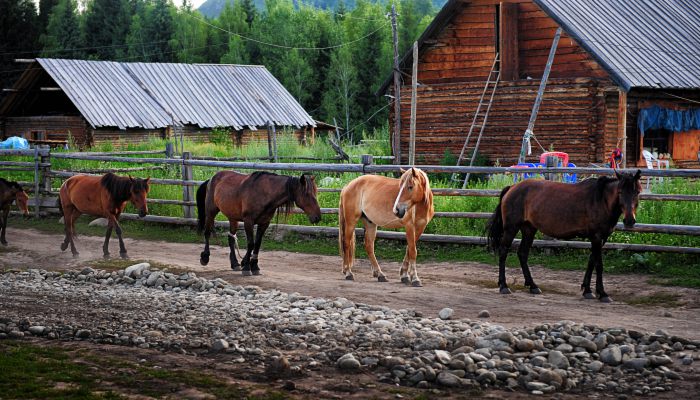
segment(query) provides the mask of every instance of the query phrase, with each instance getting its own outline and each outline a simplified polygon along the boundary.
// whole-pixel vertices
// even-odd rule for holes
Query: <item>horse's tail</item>
[[[60,195],[57,198],[56,202],[56,206],[58,209],[60,215],[63,216],[64,216],[63,208],[62,205]]]
[[[501,190],[498,204],[493,214],[490,218],[486,226],[487,236],[487,249],[495,252],[498,248],[502,239],[504,231],[503,227],[502,204],[503,198],[511,187],[510,185]]]
[[[206,204],[205,202],[207,194],[207,189],[209,180],[207,180],[199,186],[197,190],[196,197],[196,202],[198,214],[198,220],[197,229],[200,234],[204,229],[205,222],[206,218]]]

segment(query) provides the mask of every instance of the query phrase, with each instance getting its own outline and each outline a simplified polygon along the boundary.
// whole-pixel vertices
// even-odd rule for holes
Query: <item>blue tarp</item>
[[[0,141],[0,149],[29,149],[29,145],[26,139],[16,136],[12,136],[4,141]]]
[[[643,136],[645,131],[651,129],[663,129],[678,132],[700,129],[700,108],[684,110],[678,110],[668,109],[657,106],[654,106],[640,110],[638,120],[638,126]]]

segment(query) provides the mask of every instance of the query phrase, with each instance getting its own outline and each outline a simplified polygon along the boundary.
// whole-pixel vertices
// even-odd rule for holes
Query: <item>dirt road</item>
[[[499,295],[495,286],[497,271],[494,266],[476,263],[419,263],[418,270],[424,286],[419,288],[405,286],[398,281],[399,262],[383,262],[382,267],[391,282],[382,284],[371,278],[368,260],[360,260],[354,270],[356,282],[345,281],[340,271],[340,257],[293,253],[281,251],[261,251],[260,262],[263,276],[244,277],[228,268],[228,248],[212,246],[211,263],[205,268],[198,263],[202,245],[125,239],[132,260],[148,260],[168,265],[173,269],[194,271],[206,277],[220,277],[235,284],[253,285],[326,298],[344,297],[356,302],[385,305],[394,308],[413,308],[432,318],[445,306],[455,310],[453,318],[477,319],[481,309],[490,311],[489,321],[509,327],[518,327],[567,320],[604,327],[620,327],[653,332],[661,328],[672,334],[695,340],[700,340],[700,320],[697,316],[700,305],[700,290],[655,286],[647,283],[648,277],[641,275],[605,275],[606,290],[616,301],[612,304],[602,304],[595,300],[584,300],[580,295],[581,271],[553,271],[537,266],[533,266],[533,276],[545,293],[536,297],[521,290],[509,296]],[[0,266],[6,268],[23,268],[64,269],[81,267],[102,259],[102,237],[80,236],[76,243],[82,254],[75,260],[69,252],[61,252],[59,248],[63,236],[27,229],[14,228],[9,246],[0,250]],[[678,305],[672,307],[658,306],[634,306],[626,303],[630,299],[660,293],[678,295]],[[519,269],[509,269],[509,282],[523,283]],[[111,247],[117,252],[115,241]]]

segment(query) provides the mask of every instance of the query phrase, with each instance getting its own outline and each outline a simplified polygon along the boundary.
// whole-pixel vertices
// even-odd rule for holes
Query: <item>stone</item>
[[[453,309],[449,308],[446,307],[446,308],[441,309],[438,314],[440,319],[445,320],[450,320],[454,312]]]
[[[663,366],[673,364],[672,360],[669,356],[665,355],[658,356],[654,355],[652,355],[648,357],[648,358],[651,365],[653,367]]]
[[[568,341],[572,345],[576,347],[581,347],[585,349],[589,352],[595,352],[598,350],[598,346],[592,341],[581,336],[571,336]]]
[[[451,360],[451,356],[450,355],[447,351],[441,350],[436,350],[434,351],[436,359],[436,360],[442,364],[447,365],[449,364]]]
[[[459,377],[447,371],[442,371],[437,376],[437,382],[441,385],[448,387],[457,387],[461,385],[461,382]]]
[[[75,337],[83,339],[90,338],[91,334],[90,330],[85,329],[81,329],[76,332]]]
[[[599,351],[603,350],[607,345],[607,335],[604,333],[599,333],[594,340],[594,342],[596,345],[596,350]]]
[[[616,366],[620,364],[622,360],[622,354],[620,348],[617,346],[612,346],[604,349],[600,352],[600,360],[604,363],[609,365]]]
[[[485,371],[478,375],[476,379],[480,384],[495,383],[497,379],[497,377],[495,373],[491,371]]]
[[[518,341],[517,340],[516,346],[517,350],[524,352],[530,352],[535,349],[535,342],[529,339],[522,339]]]
[[[649,364],[649,359],[645,358],[634,358],[624,361],[623,366],[628,369],[632,369],[638,371],[643,371]]]
[[[156,285],[156,281],[158,281],[161,277],[161,276],[160,272],[154,272],[150,274],[149,274],[146,280],[146,285],[148,286],[152,286]]]
[[[595,373],[597,373],[601,371],[604,365],[603,362],[596,360],[597,361],[592,361],[592,362],[588,364],[588,369]]]
[[[142,274],[145,269],[149,269],[151,264],[147,263],[137,263],[139,264],[135,264],[128,267],[124,270],[124,276],[127,277],[133,278],[137,278],[141,277]]]
[[[549,385],[545,383],[541,382],[533,381],[527,383],[526,386],[527,389],[533,391],[538,391],[536,390],[542,391],[548,387]]]
[[[81,275],[85,275],[94,274],[95,272],[96,271],[92,268],[90,267],[86,267],[82,269],[80,273]]]
[[[549,385],[552,385],[556,387],[560,387],[563,383],[563,379],[561,375],[554,371],[550,370],[545,370],[539,374],[539,380]]]
[[[89,226],[106,227],[108,226],[109,221],[105,218],[99,218],[95,219],[89,223]]]
[[[481,318],[489,318],[490,316],[490,314],[488,310],[483,310],[479,312],[478,317]]]
[[[229,343],[224,339],[215,339],[211,344],[211,349],[218,352],[227,350],[229,347]]]
[[[339,358],[336,363],[337,367],[342,370],[350,371],[359,370],[361,366],[360,362],[356,359],[352,353],[347,353]]]
[[[371,323],[371,326],[376,329],[393,329],[395,325],[391,321],[385,320],[376,320]]]
[[[28,329],[28,330],[31,334],[36,336],[40,336],[45,332],[46,328],[47,327],[43,326],[36,325],[34,326],[30,326]]]
[[[568,358],[561,352],[557,350],[553,350],[549,352],[548,359],[548,363],[553,365],[554,367],[564,369],[569,368],[570,364]]]

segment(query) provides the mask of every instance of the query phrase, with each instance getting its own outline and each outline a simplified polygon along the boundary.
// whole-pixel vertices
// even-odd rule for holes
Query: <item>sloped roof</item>
[[[611,76],[614,81],[626,90],[633,88],[700,89],[700,7],[697,0],[533,0],[539,7],[562,27],[564,31],[588,52]],[[419,51],[427,46],[426,41],[438,35],[457,13],[455,12],[460,5],[470,2],[466,0],[449,0],[418,39]],[[412,52],[410,48],[401,59],[399,67],[403,70],[410,68],[412,61]],[[393,82],[390,75],[376,93],[383,94]]]
[[[700,88],[700,5],[697,0],[533,0],[554,20],[601,64],[624,89],[641,88],[691,89]]]
[[[314,120],[269,71],[263,66],[203,64],[149,63],[132,63],[38,58],[37,61],[75,105],[80,112],[93,127],[143,128],[150,129],[176,125],[192,124],[204,128],[223,126],[237,129],[262,127],[269,123],[279,126],[315,126]]]

